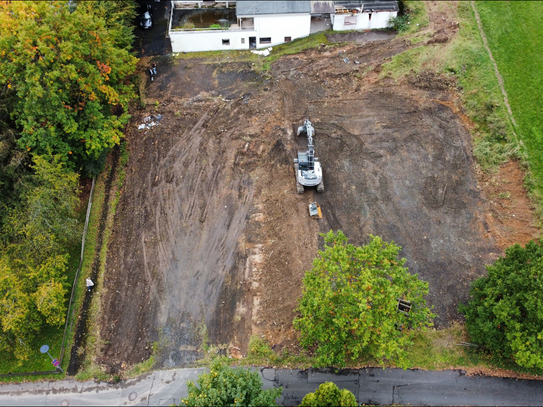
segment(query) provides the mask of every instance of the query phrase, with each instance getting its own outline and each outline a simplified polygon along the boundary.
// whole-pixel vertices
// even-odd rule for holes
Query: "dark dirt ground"
[[[150,356],[153,342],[158,342],[157,367],[185,366],[201,356],[201,342],[229,345],[231,355],[244,354],[251,334],[265,335],[277,348],[298,349],[292,323],[303,276],[323,242],[318,232],[341,229],[354,244],[364,244],[372,233],[401,245],[408,269],[430,283],[429,302],[437,313],[436,326],[443,327],[458,319],[457,304],[467,298],[469,284],[485,272],[484,265],[494,260],[511,241],[525,242],[538,233],[536,228],[530,229],[533,214],[520,183],[522,174],[514,162],[495,175],[480,175],[472,158],[469,128],[449,79],[426,73],[397,82],[379,75],[381,64],[409,46],[401,38],[374,42],[341,44],[341,48],[327,46],[278,59],[267,77],[257,74],[249,62],[211,63],[201,60],[180,60],[173,64],[160,63],[157,79],[147,87],[148,109],[135,112],[128,136],[130,159],[109,245],[99,333],[103,344],[98,361],[115,373]],[[315,150],[324,168],[325,193],[308,190],[302,196],[296,193],[292,161],[298,149],[305,149],[306,140],[295,136],[295,130],[308,117],[316,129]],[[443,35],[454,35],[453,23],[440,15],[429,28]],[[164,115],[159,127],[138,132],[137,125],[149,114]],[[308,217],[308,202],[320,202],[324,216],[319,221]]]

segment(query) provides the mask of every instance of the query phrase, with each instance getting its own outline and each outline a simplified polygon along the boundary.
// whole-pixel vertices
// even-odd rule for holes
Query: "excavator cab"
[[[298,159],[299,169],[304,171],[309,169],[308,164],[308,156],[307,152],[300,152],[299,150],[298,155]]]

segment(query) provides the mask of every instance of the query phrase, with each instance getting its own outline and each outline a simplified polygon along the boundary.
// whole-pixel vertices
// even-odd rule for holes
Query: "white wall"
[[[372,14],[372,18],[370,26],[371,29],[386,28],[388,25],[388,23],[391,18],[395,18],[397,16],[397,12],[377,12],[379,13],[374,13]]]
[[[309,14],[287,14],[283,15],[258,15],[254,16],[254,27],[257,34],[257,48],[264,48],[284,43],[285,37],[289,37],[293,40],[297,38],[308,36],[310,33],[311,18]],[[271,44],[261,44],[259,39],[263,37],[271,37]]]
[[[170,36],[172,48],[172,52],[193,52],[206,51],[229,50],[240,50],[249,49],[249,37],[253,36],[257,36],[256,32],[252,30],[217,30],[215,31],[171,31]],[[230,45],[222,45],[222,39],[230,39]],[[241,38],[245,38],[245,44],[241,43]]]
[[[397,12],[375,12],[370,14],[372,15],[371,20],[369,18],[369,13],[361,13],[352,15],[348,14],[336,14],[333,20],[333,30],[339,31],[352,30],[360,30],[373,29],[386,28],[390,19],[397,16]],[[356,19],[356,25],[349,24],[345,24],[345,19],[350,20]]]
[[[179,6],[181,9],[181,5],[189,3],[192,4],[197,3],[201,8],[204,0],[173,0],[173,6],[175,7]],[[237,2],[234,0],[215,0],[216,3],[224,3],[227,7],[232,4],[234,4]]]
[[[285,37],[289,37],[293,40],[297,38],[308,36],[310,32],[311,18],[309,14],[293,14],[291,15],[272,15],[254,16],[254,30],[227,30],[205,31],[170,31],[170,36],[172,47],[172,52],[191,52],[206,51],[229,50],[242,50],[249,49],[249,37],[256,37],[256,48],[266,48],[284,43]],[[271,43],[265,44],[260,44],[260,38],[271,37]],[[222,45],[222,39],[230,39],[230,45]],[[241,43],[241,38],[245,38],[245,44]]]

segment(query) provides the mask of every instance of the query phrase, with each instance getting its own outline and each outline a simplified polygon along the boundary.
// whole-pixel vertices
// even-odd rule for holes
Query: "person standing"
[[[152,66],[152,70],[154,75],[158,74],[157,73],[156,68],[156,63],[153,63]]]
[[[91,287],[95,285],[94,284],[90,278],[88,278],[86,279],[87,291],[91,291]]]

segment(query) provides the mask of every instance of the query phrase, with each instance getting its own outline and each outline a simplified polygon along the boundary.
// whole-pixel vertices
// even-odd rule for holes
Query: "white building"
[[[354,0],[346,0],[344,1],[334,1],[335,12],[331,17],[333,26],[333,30],[337,31],[360,30],[364,30],[386,28],[390,19],[396,17],[399,10],[397,1],[373,0],[374,1]]]
[[[281,0],[263,1],[246,0],[228,1],[224,0],[220,1],[225,7],[207,9],[202,7],[207,2],[199,0],[173,1],[169,33],[173,52],[184,52],[255,49],[278,45],[298,38],[305,37],[314,32],[331,28],[332,22],[334,30],[355,30],[387,27],[389,18],[397,16],[398,7],[397,1],[372,0],[342,1]],[[198,4],[198,8],[186,7],[191,4]],[[209,24],[215,17],[217,24]],[[330,22],[327,26],[326,21]]]

